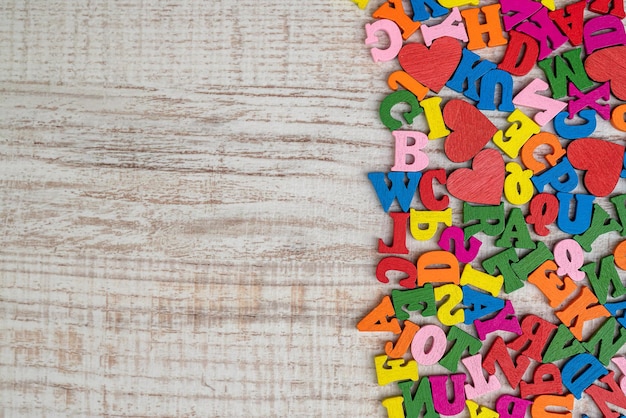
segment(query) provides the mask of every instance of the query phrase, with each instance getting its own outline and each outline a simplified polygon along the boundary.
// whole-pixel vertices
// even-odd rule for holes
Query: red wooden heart
[[[398,59],[401,66],[406,72],[422,84],[434,92],[438,93],[453,74],[457,67],[462,55],[462,47],[456,39],[449,37],[443,37],[434,41],[430,48],[421,43],[408,43],[399,51]]]
[[[601,49],[589,55],[585,61],[585,70],[590,78],[598,82],[610,81],[610,87],[614,96],[621,100],[626,100],[626,46],[621,45],[612,47]]]
[[[452,162],[465,162],[472,158],[491,140],[498,130],[496,126],[476,108],[472,105],[462,100],[454,99],[448,102],[444,108],[443,113],[444,120],[449,129],[454,131],[445,139],[444,150],[446,155]]]
[[[494,205],[500,204],[502,195],[505,175],[505,164],[501,153],[494,149],[485,149],[477,154],[473,161],[472,169],[466,168],[461,168],[456,170],[449,175],[446,185],[449,193],[455,197],[464,201],[481,204]]]
[[[583,180],[585,186],[589,193],[595,196],[601,197],[609,195],[615,188],[619,180],[622,168],[625,149],[623,146],[600,139],[588,138],[580,138],[571,142],[567,148],[567,156],[573,167],[582,170],[586,170]]]

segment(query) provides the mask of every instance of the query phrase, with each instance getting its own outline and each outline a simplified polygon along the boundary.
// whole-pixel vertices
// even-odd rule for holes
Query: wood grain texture
[[[367,89],[374,66],[362,45],[365,14],[349,2],[316,1],[290,5],[266,2],[188,1],[175,5],[162,2],[12,2],[0,6],[0,91],[0,179],[2,227],[0,310],[0,416],[321,416],[380,413],[371,354],[379,342],[357,334],[355,326],[372,295],[376,218],[361,212],[369,193],[364,164],[391,145],[374,134],[376,99]]]
[[[2,245],[0,249],[0,416],[323,416],[384,416],[379,400],[399,391],[376,386],[373,356],[383,352],[385,336],[357,333],[355,323],[391,289],[375,281],[377,238],[388,236],[392,228],[365,176],[368,171],[388,170],[393,162],[392,140],[377,118],[378,104],[388,91],[385,76],[400,67],[393,63],[373,64],[364,43],[363,27],[376,3],[363,12],[348,0],[315,0],[304,2],[189,0],[179,2],[7,1],[0,3],[0,210]],[[521,311],[538,313],[536,289],[516,295]],[[445,162],[440,143],[429,145],[433,168]],[[411,242],[412,252],[435,245]],[[502,56],[502,48],[487,53]]]

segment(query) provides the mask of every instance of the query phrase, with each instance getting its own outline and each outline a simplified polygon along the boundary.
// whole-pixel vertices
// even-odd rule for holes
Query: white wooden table
[[[390,225],[366,177],[367,171],[387,171],[392,163],[392,140],[377,116],[379,102],[388,92],[386,76],[397,64],[374,64],[364,43],[364,26],[377,2],[363,12],[348,0],[316,0],[296,2],[193,0],[178,2],[7,1],[0,5],[0,207],[2,244],[0,250],[0,416],[320,416],[385,416],[379,400],[398,392],[397,387],[377,387],[372,356],[382,353],[385,336],[358,333],[354,325],[391,289],[375,281],[377,238],[390,236]],[[444,162],[440,153],[433,160],[434,165]],[[530,289],[521,299],[537,297]]]
[[[370,416],[381,413],[371,359],[381,340],[358,335],[354,326],[382,292],[373,276],[375,235],[383,218],[373,203],[365,174],[377,158],[387,162],[392,148],[375,114],[384,83],[362,42],[367,14],[348,1],[271,2],[197,1],[179,2],[5,2],[0,8],[0,182],[2,231],[0,309],[0,416],[71,416],[122,415],[157,416]]]

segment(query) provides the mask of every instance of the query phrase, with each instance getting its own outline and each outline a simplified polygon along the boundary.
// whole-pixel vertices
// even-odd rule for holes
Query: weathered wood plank
[[[8,2],[0,14],[0,180],[2,232],[0,307],[0,386],[2,415],[293,416],[379,413],[378,388],[362,383],[372,380],[371,355],[380,342],[355,332],[354,324],[380,292],[372,281],[374,258],[371,230],[378,228],[379,214],[358,204],[373,196],[365,182],[363,162],[391,149],[388,141],[375,138],[371,116],[378,99],[362,86],[383,83],[358,67],[372,65],[361,47],[363,14],[350,3],[317,1],[293,5],[250,2],[116,3]]]

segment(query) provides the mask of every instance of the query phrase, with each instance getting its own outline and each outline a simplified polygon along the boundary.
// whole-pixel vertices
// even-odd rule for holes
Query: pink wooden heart
[[[430,48],[420,43],[408,43],[399,51],[398,59],[401,66],[405,71],[419,82],[434,92],[438,93],[453,74],[457,67],[462,55],[462,47],[456,39],[449,37],[443,37],[434,41]]]
[[[467,168],[461,168],[456,170],[449,175],[446,185],[449,193],[460,200],[479,204],[494,205],[500,204],[502,195],[505,175],[505,166],[503,158],[500,152],[494,149],[485,149],[477,154],[473,161],[471,169]]]
[[[567,148],[567,156],[573,167],[582,170],[586,170],[583,180],[585,186],[589,193],[595,196],[601,197],[609,195],[615,188],[619,180],[622,168],[625,148],[618,144],[599,139],[589,138],[580,138],[571,142]]]
[[[475,107],[469,103],[458,99],[453,99],[448,102],[443,111],[444,120],[449,129],[454,131],[445,139],[444,150],[447,157],[454,162],[464,162],[474,157],[492,138],[498,130],[496,126]]]
[[[621,100],[626,100],[626,46],[620,45],[607,48],[601,49],[589,55],[585,61],[585,70],[590,78],[598,82],[610,81],[610,87],[614,96]]]

